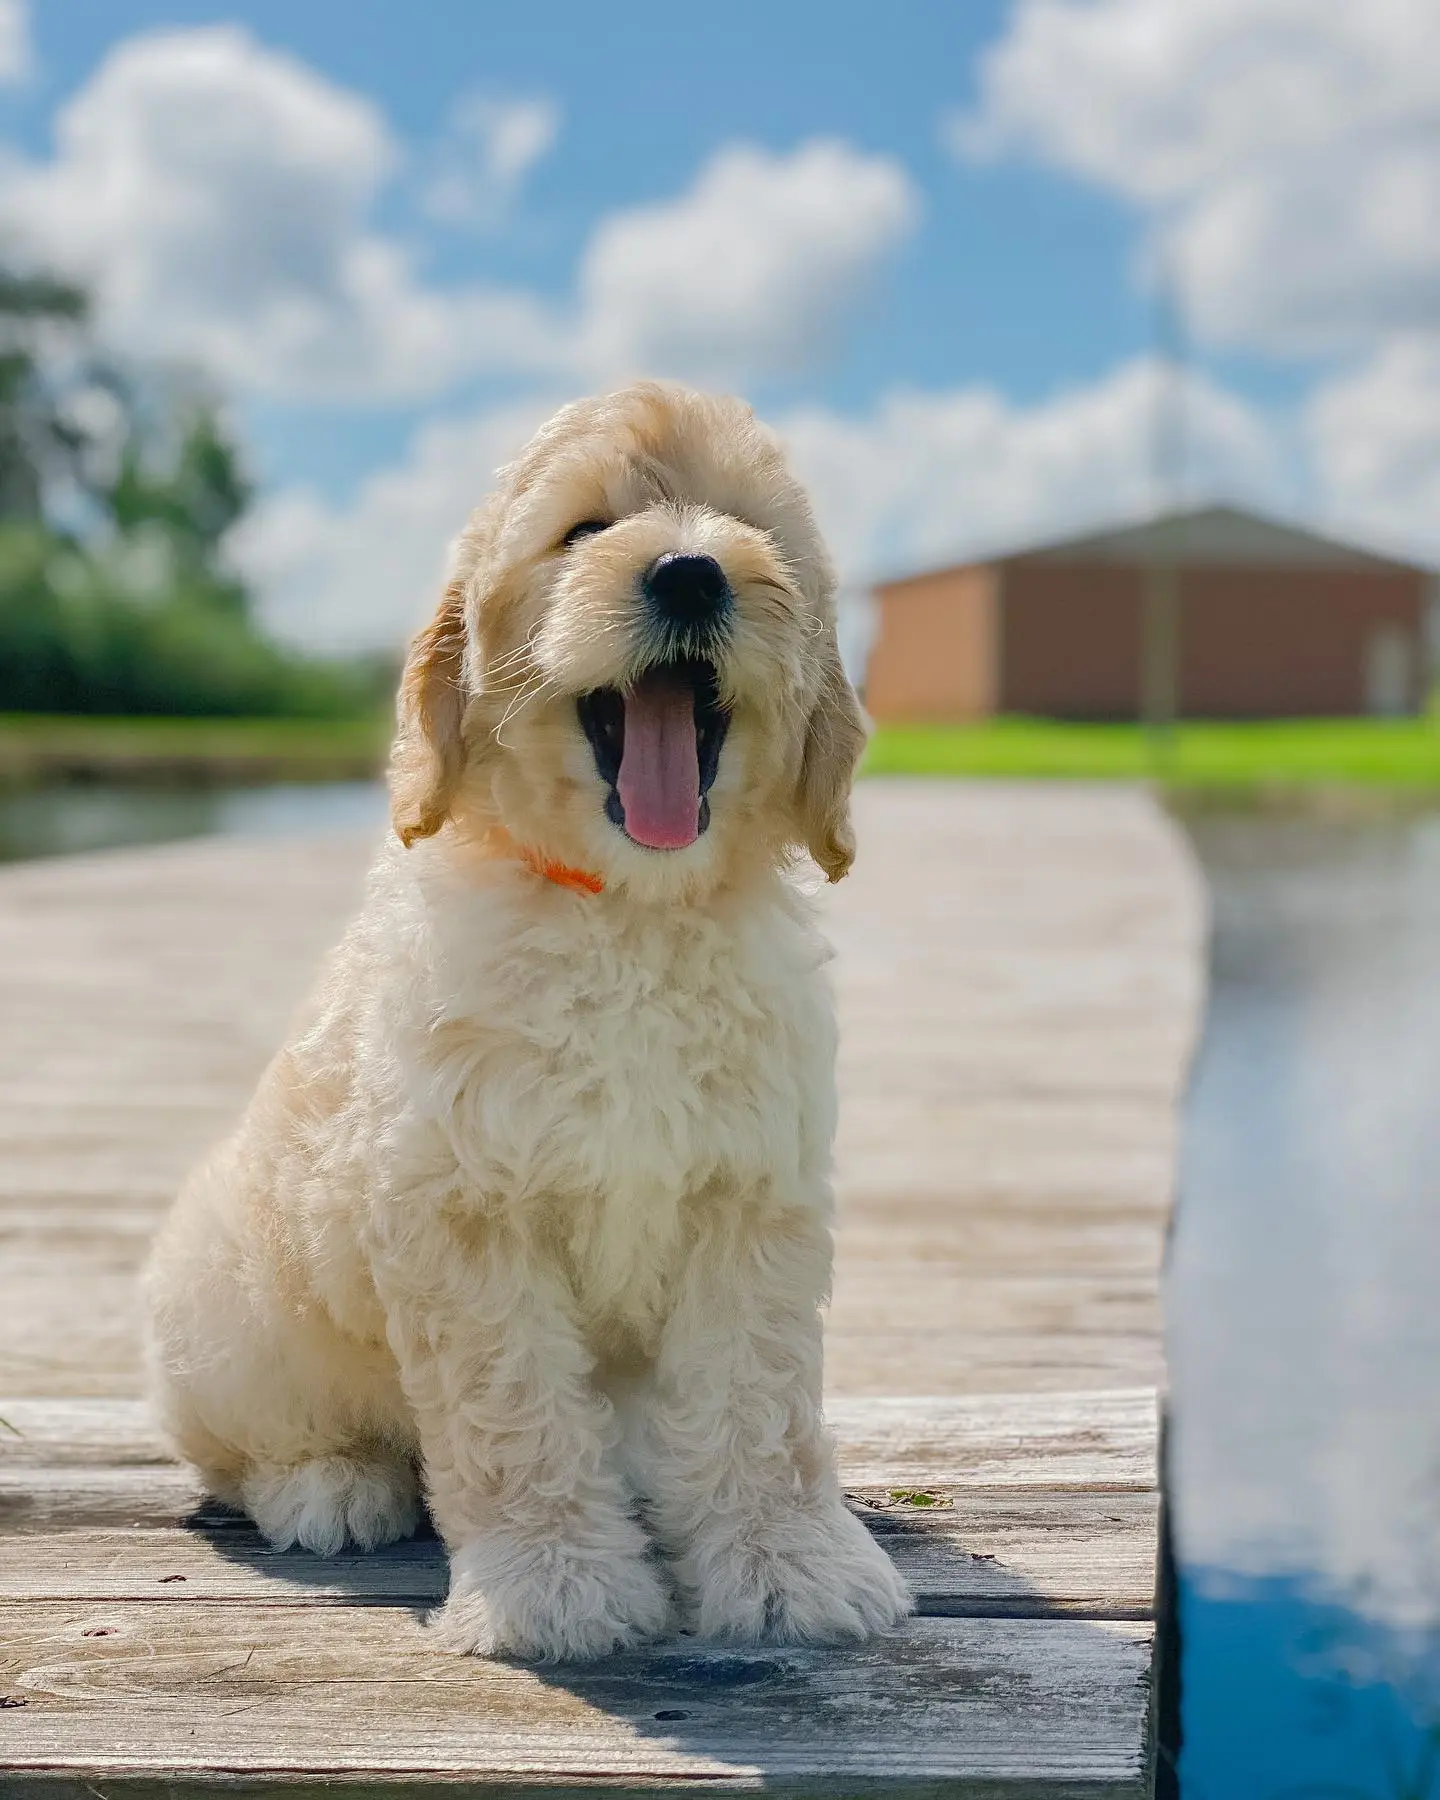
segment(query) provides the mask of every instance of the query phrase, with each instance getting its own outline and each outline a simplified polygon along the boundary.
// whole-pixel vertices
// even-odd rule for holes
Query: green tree
[[[78,287],[45,275],[22,275],[0,270],[0,521],[38,521],[43,517],[48,488],[58,477],[80,477],[88,444],[85,432],[65,414],[63,388],[52,376],[53,357],[45,355],[47,342],[77,344],[88,316],[88,299]]]
[[[373,671],[298,657],[269,639],[251,618],[246,588],[226,560],[226,540],[253,497],[240,450],[214,401],[162,370],[108,368],[92,351],[86,295],[63,280],[0,270],[0,709],[75,713],[352,715],[376,704]],[[82,402],[97,396],[107,404],[89,410]]]
[[[114,527],[122,538],[148,536],[164,543],[175,577],[199,598],[238,613],[247,609],[245,588],[223,567],[223,540],[246,510],[254,493],[237,448],[210,404],[192,401],[184,407],[181,419],[164,434],[170,443],[161,447],[133,413],[115,476],[104,495]]]

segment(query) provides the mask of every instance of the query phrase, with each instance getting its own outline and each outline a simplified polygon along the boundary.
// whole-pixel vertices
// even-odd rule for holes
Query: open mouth
[[[627,689],[604,687],[583,694],[577,701],[578,717],[590,743],[599,775],[607,783],[606,816],[636,843],[657,850],[680,849],[694,843],[710,822],[709,795],[731,716],[720,703],[715,665],[701,659],[680,659],[652,665]]]

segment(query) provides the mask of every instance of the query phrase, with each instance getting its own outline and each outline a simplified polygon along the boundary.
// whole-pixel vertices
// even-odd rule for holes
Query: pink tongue
[[[662,674],[646,675],[625,698],[624,743],[617,784],[627,834],[639,844],[658,849],[677,849],[691,844],[698,837],[699,775],[693,692],[689,685]]]

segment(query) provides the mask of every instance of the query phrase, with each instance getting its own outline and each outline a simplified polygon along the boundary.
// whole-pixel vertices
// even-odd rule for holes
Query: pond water
[[[1214,903],[1210,1010],[1187,1120],[1167,1304],[1173,1406],[1172,1491],[1181,1575],[1183,1800],[1427,1800],[1440,1794],[1440,1031],[1440,814],[1359,826],[1253,818],[1206,819],[1192,828]]]
[[[1173,1403],[1172,1496],[1181,1574],[1183,1800],[1440,1800],[1440,1030],[1440,813],[1378,824],[1337,824],[1258,817],[1208,817],[1189,828],[1213,893],[1211,1007],[1188,1112],[1167,1301]],[[133,788],[68,788],[0,796],[0,860],[202,834],[382,826],[384,797],[374,783],[191,792]]]
[[[139,784],[69,784],[0,791],[0,862],[161,842],[215,833],[283,833],[316,828],[380,828],[385,813],[382,788],[371,781],[248,787],[176,788]]]

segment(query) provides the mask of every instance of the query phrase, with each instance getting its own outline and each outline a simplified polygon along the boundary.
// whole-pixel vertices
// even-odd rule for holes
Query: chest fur
[[[442,1101],[455,1150],[475,1180],[515,1205],[540,1196],[658,1211],[718,1186],[746,1192],[801,1184],[829,1134],[827,1093],[833,1070],[833,1029],[817,945],[791,929],[765,944],[693,920],[689,932],[663,921],[556,945],[539,941],[461,984],[436,1033]]]

